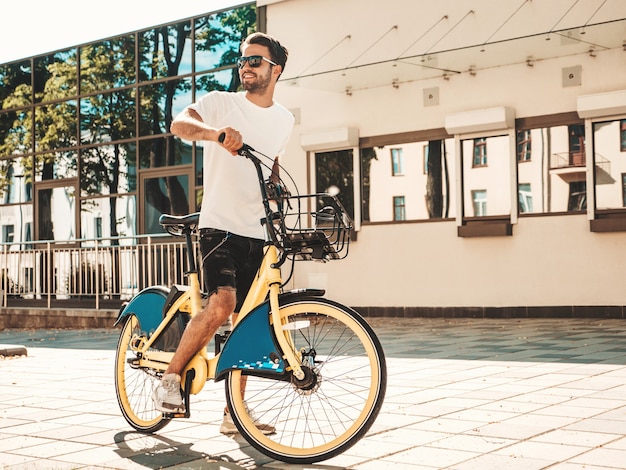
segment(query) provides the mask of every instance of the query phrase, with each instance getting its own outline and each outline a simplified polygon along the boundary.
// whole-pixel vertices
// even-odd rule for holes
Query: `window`
[[[321,152],[315,154],[315,193],[326,193],[335,194],[351,217],[354,218],[354,170],[353,149],[339,151]]]
[[[530,130],[517,131],[517,161],[522,162],[531,161],[531,134]]]
[[[520,213],[564,213],[568,211],[570,188],[570,183],[576,181],[586,181],[586,169],[583,155],[580,151],[581,138],[578,134],[581,128],[578,124],[564,124],[549,127],[537,126],[517,132],[517,171],[518,181],[529,185],[532,196],[532,206],[528,205],[521,210],[522,196],[520,192]],[[527,160],[520,158],[520,144],[523,139],[533,143],[525,148],[529,153]],[[575,144],[577,158],[572,158],[571,144]],[[530,136],[526,140],[520,136],[522,132]]]
[[[471,192],[472,196],[473,216],[478,217],[487,215],[487,190],[472,190]]]
[[[520,183],[518,186],[519,212],[522,213],[533,213],[533,205],[531,187],[530,183]]]
[[[94,220],[94,234],[96,238],[102,238],[103,234],[102,225],[102,217],[95,217]]]
[[[586,163],[585,158],[585,144],[584,125],[581,124],[568,125],[569,137],[569,162],[570,166],[585,166]]]
[[[586,195],[586,181],[579,181],[577,182],[571,182],[569,186],[570,190],[569,192],[568,207],[567,211],[581,211],[586,210],[587,206]]]
[[[406,216],[405,197],[403,196],[394,196],[393,199],[394,221],[401,221],[406,220]]]
[[[455,182],[456,178],[455,147],[453,138],[427,140],[392,143],[391,149],[402,149],[402,156],[404,176],[397,179],[389,170],[390,149],[385,144],[381,145],[377,143],[360,149],[361,203],[361,217],[364,222],[387,222],[396,220],[393,205],[389,203],[395,195],[402,194],[404,198],[404,220],[435,220],[455,217]]]
[[[626,119],[622,119],[620,122],[620,151],[622,152],[626,152]]]
[[[510,216],[513,209],[517,212],[517,207],[512,207],[511,194],[511,169],[512,159],[510,141],[515,136],[507,134],[480,138],[470,138],[461,141],[462,161],[463,174],[461,179],[463,187],[463,217],[505,216]],[[482,160],[485,164],[476,166],[476,155],[486,156]],[[489,153],[489,165],[486,165],[486,157]],[[487,204],[487,194],[489,198],[489,204]]]
[[[3,225],[2,228],[2,242],[5,243],[12,243],[14,240],[14,225]]]
[[[473,140],[473,146],[474,144],[473,153],[473,167],[486,166],[487,164],[487,143],[486,138],[478,138]]]
[[[597,122],[593,122],[593,136],[592,140],[593,146],[595,205],[596,210],[626,208],[625,182],[624,177],[626,170],[626,157],[622,147],[625,133],[624,129],[626,120],[618,120]]]
[[[626,174],[624,173],[623,172],[621,176],[622,184],[622,197],[623,207],[626,207]]]
[[[402,148],[391,148],[392,171],[392,175],[396,176],[404,174],[404,162]]]
[[[240,42],[249,31],[256,30],[256,4],[248,3],[241,6],[92,42],[9,64],[0,64],[0,178],[10,165],[22,175],[21,192],[0,187],[0,220],[7,224],[6,213],[19,220],[21,210],[23,224],[32,223],[34,239],[76,239],[78,232],[82,238],[111,237],[136,234],[138,226],[160,233],[162,227],[143,217],[167,204],[154,202],[159,193],[137,199],[142,193],[138,179],[149,169],[158,172],[160,168],[186,165],[196,170],[197,174],[186,182],[192,201],[201,187],[202,161],[198,151],[201,147],[172,136],[169,131],[173,117],[200,96],[212,90],[237,90],[240,83],[234,58],[238,55]],[[168,191],[173,189],[174,207],[185,207],[187,200],[176,199],[180,191],[171,179]],[[14,239],[22,241],[20,226],[16,221]],[[55,190],[71,187],[72,191]],[[72,222],[58,225],[59,220]],[[237,28],[230,26],[235,19]],[[21,207],[2,207],[16,204]],[[71,205],[63,200],[69,198]]]

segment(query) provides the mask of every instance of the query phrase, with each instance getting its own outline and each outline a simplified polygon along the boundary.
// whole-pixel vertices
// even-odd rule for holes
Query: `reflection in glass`
[[[34,75],[33,73],[35,98],[36,102],[45,102],[77,96],[77,71],[76,48],[65,50],[46,56],[34,58]]]
[[[212,73],[197,76],[196,81],[196,99],[209,92],[214,90],[225,91],[236,91],[239,86],[239,76],[236,68],[232,68]]]
[[[16,245],[8,249],[12,251],[32,249],[32,246],[23,242],[32,241],[32,222],[33,204],[20,204],[22,205],[4,206],[0,206],[0,220],[2,220],[2,233],[0,238],[0,242],[5,243],[19,243],[23,245]]]
[[[81,93],[86,93],[109,90],[129,85],[135,82],[135,43],[134,34],[105,40],[82,47],[80,51],[80,61]]]
[[[18,111],[10,111],[4,114],[0,114],[0,151],[0,156],[7,156],[32,152],[32,111],[27,109]]]
[[[35,156],[35,181],[39,181],[68,178],[73,178],[77,176],[77,155],[76,151],[67,151],[47,154],[43,154]]]
[[[114,196],[102,198],[86,199],[81,202],[81,238],[85,239],[118,237],[130,237],[136,235],[136,196],[130,195],[128,196]],[[118,241],[110,241],[106,240],[102,243],[117,245]]]
[[[190,213],[189,206],[189,179],[187,174],[162,177],[146,178],[144,192],[145,196],[144,225],[144,229],[145,233],[162,233],[163,229],[158,222],[159,217],[164,213],[176,215],[185,215]]]
[[[195,160],[196,164],[195,171],[195,177],[196,175],[195,184],[197,186],[203,186],[203,146],[197,144],[195,147],[196,154],[196,158]]]
[[[225,90],[234,91],[238,89],[240,82],[235,64],[236,58],[240,55],[239,46],[248,32],[254,30],[253,26],[256,22],[256,5],[253,3],[234,9],[196,19],[195,24],[195,71],[200,72],[216,68],[229,67],[227,81],[219,77],[218,82],[225,85]],[[215,86],[205,87],[205,90],[222,89]]]
[[[192,161],[192,146],[185,143],[176,137],[171,136],[139,141],[139,147],[140,169],[153,168],[185,164],[190,164]]]
[[[401,221],[406,220],[406,215],[405,196],[394,196],[393,199],[394,221]]]
[[[135,191],[136,187],[136,152],[134,142],[125,144],[114,144],[88,148],[81,151],[81,174],[80,183],[82,196],[87,196],[124,193]]]
[[[203,188],[199,187],[201,188],[196,189],[195,196],[195,211],[198,212],[200,211],[202,202],[203,194]]]
[[[31,68],[30,60],[21,61],[7,64],[0,64],[0,98],[0,109],[7,109],[24,106],[32,103]]]
[[[92,143],[113,141],[131,138],[135,136],[135,90],[122,90],[108,93],[81,98],[80,105],[81,116],[80,121],[81,143],[94,144]]]
[[[140,130],[140,135],[154,135],[168,133],[173,117],[180,113],[184,108],[192,103],[192,87],[190,79],[180,79],[143,86],[140,89],[140,100],[141,105],[140,112],[141,117]]]
[[[71,100],[45,106],[39,106],[35,108],[35,143],[37,151],[58,149],[76,146],[77,142],[76,136],[77,126],[77,101]]]
[[[522,183],[518,185],[519,212],[520,213],[533,213],[533,201],[532,196],[531,185],[526,183]]]
[[[28,109],[22,109],[11,111],[11,108],[18,108],[32,105],[32,94],[30,61],[21,61],[16,63],[0,65],[0,110],[9,110],[0,114],[0,157],[14,154],[30,152],[32,150],[31,131],[32,112]]]
[[[316,193],[327,193],[336,195],[350,216],[354,218],[354,181],[353,158],[353,151],[350,149],[346,150],[317,153],[315,155],[315,171]]]
[[[623,147],[626,119],[593,123],[593,132],[595,200],[596,209],[613,209],[626,207],[626,193],[624,189],[624,174],[626,174],[626,151]]]
[[[583,210],[586,206],[586,160],[584,152],[584,138],[580,135],[584,130],[581,125],[574,124],[551,127],[522,130],[517,132],[518,194],[520,213],[550,213]]]
[[[30,161],[30,159],[24,158],[15,158],[13,159],[0,160],[0,204],[18,204],[32,201],[32,180],[30,172],[26,166]]]
[[[38,216],[38,240],[44,240],[67,241],[76,239],[75,218],[75,212],[76,206],[75,201],[76,197],[75,190],[72,185],[49,188],[41,188],[37,190]]]
[[[360,150],[361,166],[362,220],[372,222],[381,222],[397,220],[424,220],[454,217],[455,211],[451,204],[454,199],[454,143],[453,139],[420,142],[398,143],[388,147],[364,148]],[[403,219],[398,218],[396,198],[399,194],[403,195]],[[398,178],[392,175],[402,172],[403,176]]]
[[[191,21],[185,21],[168,26],[164,26],[146,31],[139,34],[140,62],[140,81],[149,81],[161,78],[170,77],[191,72]]]
[[[10,227],[1,241],[3,243],[20,242],[32,241],[33,206],[33,204],[27,204],[24,203],[7,206],[0,205],[0,217],[2,227]],[[12,240],[8,240],[9,232]]]
[[[30,209],[31,219],[23,225],[24,237],[50,239],[55,237],[49,200],[62,198],[54,190],[41,188],[42,183],[49,188],[54,180],[80,177],[80,197],[88,199],[96,205],[100,215],[85,219],[88,204],[80,202],[81,218],[88,227],[72,228],[77,238],[78,232],[98,236],[122,231],[121,225],[134,226],[134,222],[115,222],[106,218],[122,212],[119,199],[136,197],[127,193],[137,191],[138,169],[154,169],[159,176],[159,168],[187,165],[191,199],[202,184],[202,147],[198,146],[198,160],[194,162],[192,142],[167,137],[172,118],[198,96],[214,89],[235,91],[239,84],[235,63],[242,37],[256,28],[256,7],[253,3],[214,14],[98,41],[33,58],[0,65],[0,204]],[[14,173],[24,174],[22,191],[16,191],[15,177],[8,174],[10,167]],[[45,219],[41,224],[32,222],[32,208]],[[162,199],[157,191],[152,202],[163,208]],[[13,224],[12,237],[19,239],[18,224]],[[174,184],[168,184],[169,193],[179,194]],[[35,181],[42,192],[33,194]],[[14,156],[25,156],[18,164]],[[203,75],[195,76],[196,70],[201,70]],[[96,195],[102,199],[95,203]]]
[[[504,135],[477,139],[466,139],[461,141],[463,177],[463,186],[464,216],[473,217],[511,215],[510,175],[509,136]]]

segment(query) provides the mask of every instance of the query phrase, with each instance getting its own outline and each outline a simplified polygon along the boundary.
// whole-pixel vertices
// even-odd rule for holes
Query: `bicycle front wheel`
[[[136,354],[129,346],[134,333],[140,332],[138,319],[132,314],[127,320],[121,332],[117,348],[115,362],[115,387],[118,402],[123,415],[127,422],[135,429],[142,432],[153,433],[164,427],[170,420],[163,417],[162,413],[155,409],[151,396],[154,389],[160,380],[155,370],[137,367],[133,364]]]
[[[380,342],[367,322],[354,310],[326,299],[314,298],[291,301],[280,308],[283,326],[296,356],[301,358],[305,379],[285,381],[247,375],[238,370],[231,371],[226,381],[226,397],[235,424],[245,439],[253,446],[266,455],[285,462],[298,464],[319,462],[336,456],[355,444],[369,429],[380,411],[386,390],[386,363]]]

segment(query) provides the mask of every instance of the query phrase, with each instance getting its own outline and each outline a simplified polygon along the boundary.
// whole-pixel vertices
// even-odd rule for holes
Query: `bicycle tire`
[[[162,413],[155,409],[151,396],[160,379],[155,371],[134,367],[128,362],[136,357],[135,353],[129,346],[134,333],[139,331],[139,322],[135,316],[131,314],[126,321],[121,331],[116,352],[115,365],[115,387],[118,403],[125,420],[136,430],[145,433],[153,433],[161,429],[172,420],[164,418]]]
[[[303,364],[310,364],[317,379],[303,387],[288,381],[246,375],[242,388],[242,370],[230,371],[225,384],[227,401],[234,423],[243,437],[255,448],[271,458],[294,464],[308,464],[326,460],[342,453],[361,439],[370,428],[379,413],[385,397],[387,378],[385,357],[381,344],[370,326],[356,311],[335,302],[320,298],[307,298],[288,301],[279,309],[285,329],[290,331],[291,343],[297,357],[303,351]],[[254,423],[260,423],[274,427],[275,433],[266,436]],[[245,399],[241,396],[245,387]]]

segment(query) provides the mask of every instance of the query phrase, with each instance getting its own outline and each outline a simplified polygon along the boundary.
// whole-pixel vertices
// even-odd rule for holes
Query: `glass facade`
[[[202,179],[202,148],[174,137],[169,131],[173,117],[202,94],[212,90],[237,90],[240,84],[235,63],[241,40],[256,27],[256,6],[251,3],[246,5],[6,64],[0,64],[0,210],[6,235],[1,241],[24,242],[35,240],[71,241],[81,238],[108,238],[162,232],[157,222],[160,213],[182,214],[198,210]]]

